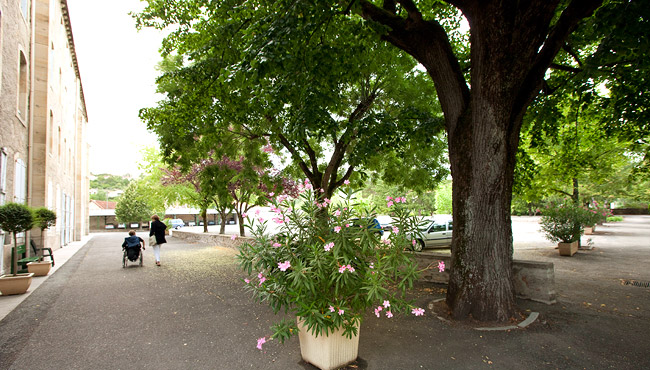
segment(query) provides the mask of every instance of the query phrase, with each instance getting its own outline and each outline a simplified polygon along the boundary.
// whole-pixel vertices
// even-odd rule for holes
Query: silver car
[[[413,246],[413,250],[420,251],[424,248],[445,248],[451,245],[453,225],[453,220],[451,215],[436,215],[434,216],[424,218],[420,228],[421,236],[416,237],[417,243]]]

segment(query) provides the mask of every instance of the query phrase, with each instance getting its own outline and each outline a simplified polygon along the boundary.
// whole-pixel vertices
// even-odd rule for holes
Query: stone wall
[[[515,293],[518,298],[527,299],[548,304],[552,304],[556,303],[556,293],[554,285],[554,268],[553,263],[522,260],[513,260],[513,273]],[[451,259],[450,255],[431,253],[418,253],[416,257],[419,269],[427,269],[422,273],[421,280],[430,282],[447,284],[449,280],[449,267],[451,263]],[[444,272],[439,272],[438,267],[438,261],[444,261],[446,268]]]
[[[170,234],[174,237],[176,237],[191,241],[203,243],[214,243],[214,244],[222,247],[226,247],[234,249],[238,249],[238,246],[249,241],[253,240],[253,238],[247,237],[241,237],[239,236],[234,240],[231,239],[231,235],[227,235],[211,233],[197,233],[179,230],[170,230]]]

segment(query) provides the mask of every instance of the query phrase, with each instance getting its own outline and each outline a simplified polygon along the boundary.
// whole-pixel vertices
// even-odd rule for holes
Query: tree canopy
[[[338,16],[338,9],[331,8],[315,13],[310,11],[311,4],[299,3],[285,7],[282,18],[277,17],[275,6],[256,2],[196,2],[183,2],[173,5],[167,2],[149,1],[149,5],[139,17],[140,24],[161,27],[174,24],[178,27],[164,42],[163,53],[179,53],[186,59],[183,66],[159,77],[158,84],[182,86],[182,89],[167,91],[167,98],[154,108],[142,109],[141,116],[160,137],[165,156],[182,160],[191,157],[191,148],[202,147],[224,151],[233,134],[292,159],[287,171],[310,180],[314,187],[324,189],[326,198],[356,171],[377,171],[390,165],[391,181],[409,180],[413,186],[431,188],[448,173],[440,164],[444,162],[445,148],[441,136],[443,126],[439,108],[429,100],[434,93],[432,84],[411,59],[386,46],[376,42],[377,36],[364,25],[360,17],[348,18]],[[242,153],[248,157],[252,151]]]

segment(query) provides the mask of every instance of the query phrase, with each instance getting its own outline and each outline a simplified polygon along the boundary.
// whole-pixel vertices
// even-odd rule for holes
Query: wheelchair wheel
[[[143,251],[140,251],[139,264],[140,267],[144,266],[143,265]]]

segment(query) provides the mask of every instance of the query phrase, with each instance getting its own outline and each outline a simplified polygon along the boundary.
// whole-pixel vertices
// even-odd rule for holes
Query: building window
[[[15,176],[14,185],[15,183],[14,201],[17,203],[26,203],[26,189],[27,185],[26,183],[27,171],[25,163],[21,159],[17,159],[15,165]]]
[[[24,122],[27,118],[28,100],[28,96],[27,61],[24,55],[21,50],[20,55],[19,79],[18,80],[19,84],[18,91],[19,91],[18,98],[18,115]]]
[[[21,11],[21,12],[25,20],[29,20],[29,0],[21,0],[21,5],[20,3]]]
[[[5,148],[0,148],[0,205],[5,204],[6,198],[6,186],[7,164],[7,154]]]
[[[51,154],[53,153],[54,137],[53,123],[54,119],[52,110],[51,112],[50,110],[48,129],[49,142],[48,149],[48,153]]]

